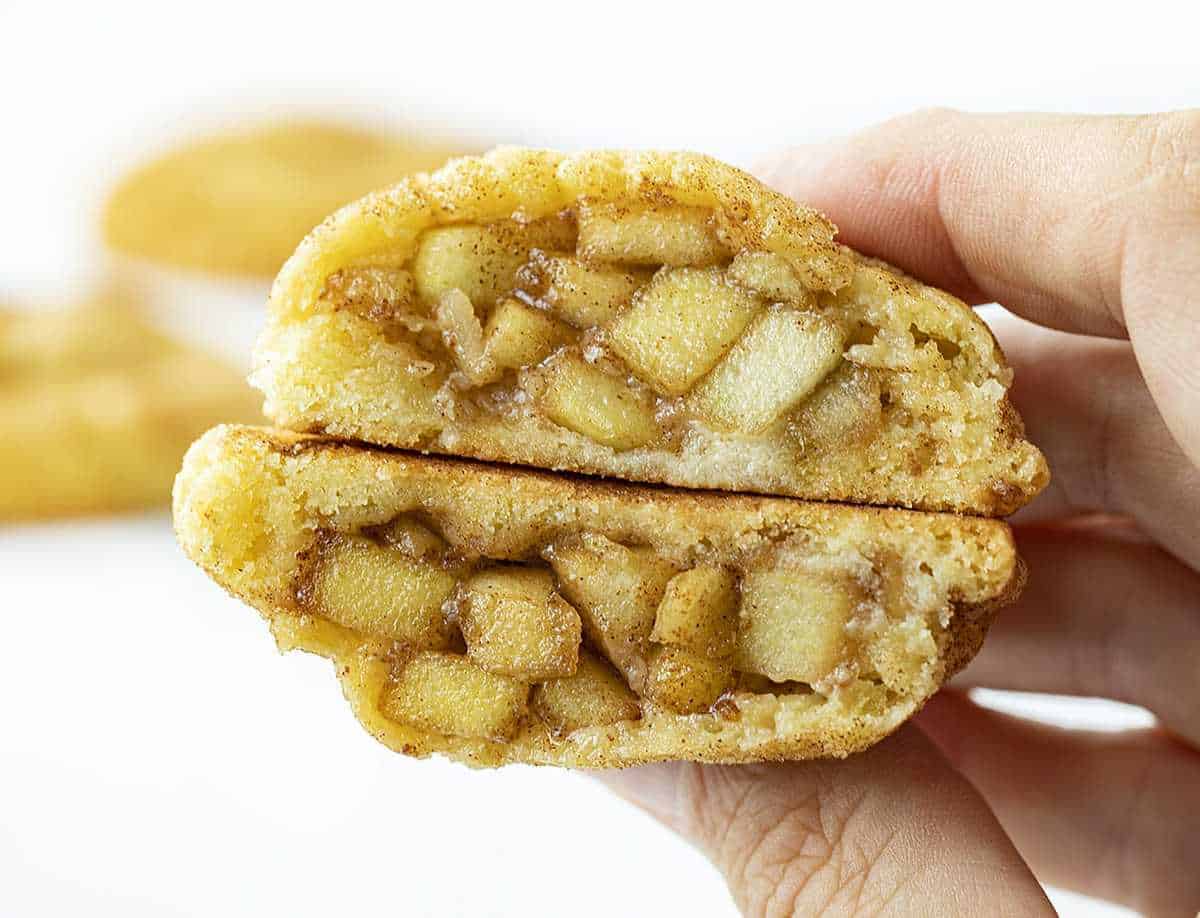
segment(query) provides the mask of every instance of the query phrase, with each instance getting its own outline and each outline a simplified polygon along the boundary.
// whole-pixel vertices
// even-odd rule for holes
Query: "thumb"
[[[909,727],[870,750],[847,760],[732,766],[671,762],[597,775],[603,783],[699,847],[723,874],[739,907],[748,915],[863,914],[885,910],[898,914],[1053,914],[1044,893],[978,793],[942,757],[927,738],[914,727]]]

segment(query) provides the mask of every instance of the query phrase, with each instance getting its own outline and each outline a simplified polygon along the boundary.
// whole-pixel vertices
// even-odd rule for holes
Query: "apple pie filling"
[[[935,605],[906,599],[896,558],[881,557],[865,567],[841,569],[827,558],[806,557],[802,544],[785,541],[751,555],[686,563],[664,557],[650,547],[624,544],[592,530],[556,537],[519,559],[479,557],[450,544],[429,519],[406,513],[390,523],[353,532],[319,530],[296,575],[295,606],[302,615],[330,622],[371,646],[373,655],[387,660],[391,671],[378,700],[379,712],[392,721],[444,736],[503,742],[534,726],[559,739],[583,728],[640,720],[648,712],[738,719],[740,701],[754,695],[810,695],[815,705],[835,693],[855,694],[861,704],[880,706],[916,688],[924,668],[937,664]]]
[[[820,289],[780,253],[736,247],[712,209],[680,205],[579,205],[540,219],[432,226],[418,234],[408,258],[377,254],[327,274],[310,315],[290,332],[269,365],[268,409],[292,427],[398,446],[652,480],[915,506],[1007,512],[1041,482],[1012,486],[1008,479],[1039,476],[1037,451],[1016,448],[1020,428],[1004,427],[1007,378],[994,366],[991,338],[934,301],[939,294],[863,259],[840,290]],[[301,375],[294,417],[276,392],[291,364]],[[977,479],[984,492],[957,498],[929,494]]]

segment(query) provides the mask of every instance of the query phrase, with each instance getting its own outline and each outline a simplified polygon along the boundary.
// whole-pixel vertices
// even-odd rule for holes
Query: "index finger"
[[[779,189],[830,214],[844,242],[893,263],[972,302],[995,301],[1040,324],[1078,333],[1130,338],[1147,381],[1175,437],[1195,461],[1200,460],[1200,431],[1194,415],[1200,400],[1200,373],[1194,356],[1200,349],[1200,311],[1192,298],[1200,263],[1200,112],[1131,117],[1044,115],[977,115],[935,110],[894,120],[837,145],[792,151],[762,164],[760,174]]]

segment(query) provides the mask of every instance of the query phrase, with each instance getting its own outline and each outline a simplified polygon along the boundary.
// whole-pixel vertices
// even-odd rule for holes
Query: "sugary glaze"
[[[992,520],[608,483],[462,461],[425,458],[269,430],[222,427],[209,432],[189,451],[175,488],[175,523],[182,546],[216,581],[266,615],[281,648],[302,648],[332,658],[355,714],[384,744],[413,756],[437,752],[480,767],[516,762],[604,768],[675,757],[720,762],[846,755],[870,745],[895,728],[976,651],[993,610],[1018,590],[1021,572],[1007,525]]]
[[[1043,456],[1027,440],[1006,395],[1012,375],[985,325],[960,301],[834,243],[834,226],[727,165],[692,154],[553,153],[506,148],[413,178],[341,210],[308,237],[277,278],[252,380],[267,395],[267,416],[287,428],[400,447],[678,485],[1003,516],[1030,500],[1049,479]]]

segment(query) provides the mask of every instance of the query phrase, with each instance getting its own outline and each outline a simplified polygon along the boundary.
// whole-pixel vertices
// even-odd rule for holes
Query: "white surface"
[[[499,914],[729,914],[729,897],[707,863],[652,822],[580,776],[520,769],[475,775],[443,762],[411,762],[375,746],[349,716],[324,662],[298,655],[279,658],[258,619],[222,594],[181,558],[162,518],[0,530],[0,576],[6,625],[0,675],[0,913],[18,915]],[[1200,98],[1196,5],[1139,3],[1105,18],[1100,5],[1030,3],[925,5],[648,3],[367,5],[340,0],[322,17],[311,4],[269,8],[243,2],[183,7],[159,4],[6,4],[0,11],[5,142],[0,145],[0,293],[55,300],[79,291],[104,268],[94,240],[94,210],[104,188],[150,145],[238,116],[311,108],[385,122],[413,119],[470,137],[572,147],[607,145],[690,147],[746,163],[758,150],[841,133],[913,107],[936,104],[988,109],[1145,110],[1194,105]],[[225,325],[207,332],[235,350],[253,326],[240,306],[234,321],[201,292],[184,321]],[[1115,725],[1127,710],[1048,701],[1052,718]],[[1057,895],[1065,915],[1111,913],[1076,897]]]

